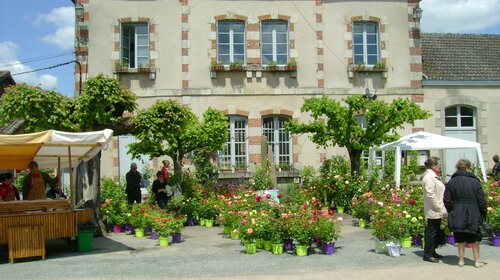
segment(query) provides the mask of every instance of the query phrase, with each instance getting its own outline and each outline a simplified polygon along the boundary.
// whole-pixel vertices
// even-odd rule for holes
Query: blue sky
[[[51,69],[20,75],[15,74],[65,63],[73,60],[74,16],[73,3],[69,0],[0,0],[0,64],[0,70],[10,70],[17,83],[24,82],[31,85],[40,85],[45,89],[54,90],[68,96],[73,96],[74,80],[74,65],[71,64]],[[480,33],[500,34],[500,0],[422,0],[421,5],[423,10],[422,27],[422,32]]]

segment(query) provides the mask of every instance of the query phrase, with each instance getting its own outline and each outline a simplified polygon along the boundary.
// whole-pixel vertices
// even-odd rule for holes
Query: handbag
[[[492,225],[487,223],[484,223],[480,225],[479,230],[479,235],[484,238],[491,237],[495,236],[494,235],[494,231]]]

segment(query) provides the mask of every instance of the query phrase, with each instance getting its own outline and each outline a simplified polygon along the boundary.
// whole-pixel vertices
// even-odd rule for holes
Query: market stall
[[[34,256],[41,256],[45,258],[44,244],[46,239],[76,236],[77,232],[77,225],[81,222],[91,222],[93,214],[92,209],[75,209],[75,185],[72,170],[81,163],[92,159],[108,144],[112,137],[112,130],[107,129],[100,131],[77,133],[64,132],[52,130],[29,134],[13,135],[0,135],[0,169],[26,169],[30,161],[36,161],[41,168],[70,168],[70,193],[69,200],[43,200],[0,202],[0,243],[9,243],[9,263],[15,258]]]

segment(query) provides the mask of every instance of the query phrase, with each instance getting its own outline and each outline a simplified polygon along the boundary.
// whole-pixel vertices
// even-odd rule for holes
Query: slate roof
[[[22,120],[15,120],[10,123],[11,124],[5,125],[0,124],[0,134],[14,134],[14,133],[19,131],[22,127],[21,126],[24,121]],[[10,73],[10,71],[6,71],[0,70],[0,97],[4,92],[4,88],[11,85],[15,85],[16,84]]]
[[[480,80],[500,80],[500,35],[490,34],[461,34],[439,33],[421,33],[421,40],[423,67],[423,72],[429,80],[463,80],[467,81]]]

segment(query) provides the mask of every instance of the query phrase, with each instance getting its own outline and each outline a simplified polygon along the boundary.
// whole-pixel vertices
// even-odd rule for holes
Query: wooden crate
[[[44,227],[41,225],[26,225],[22,226],[12,226],[7,229],[8,237],[9,263],[13,263],[15,258],[20,258],[41,256],[44,261],[46,255],[45,248]]]

